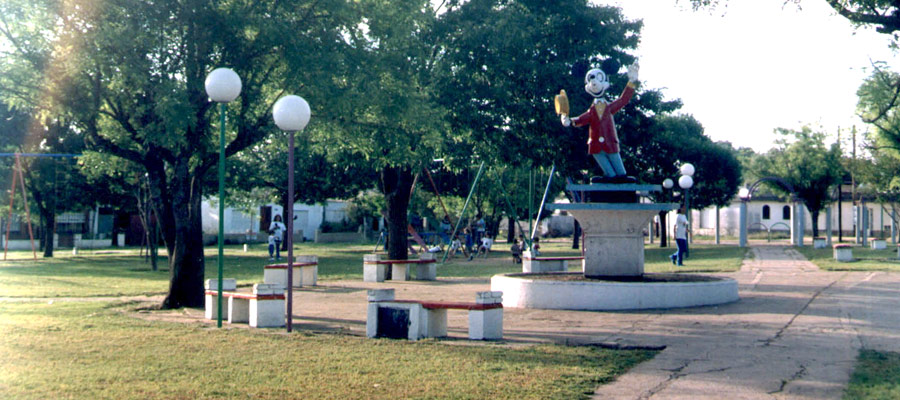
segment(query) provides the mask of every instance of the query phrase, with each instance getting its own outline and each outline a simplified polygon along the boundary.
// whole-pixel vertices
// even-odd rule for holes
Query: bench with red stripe
[[[364,255],[363,265],[365,282],[383,282],[386,278],[388,268],[390,268],[391,274],[391,280],[402,281],[410,280],[410,266],[415,266],[415,280],[436,280],[436,258],[434,253],[421,253],[419,259],[399,260],[393,260],[382,258],[386,255],[378,254],[370,254]]]
[[[469,340],[502,339],[502,323],[503,317],[502,292],[477,292],[475,303],[404,300],[394,300],[395,289],[368,290],[367,337],[381,337],[404,338],[411,340],[432,337],[447,337],[447,309],[468,310]]]
[[[225,279],[222,286],[223,290],[222,294],[223,300],[227,299],[227,323],[248,323],[253,327],[280,327],[285,325],[285,299],[284,288],[276,284],[254,284],[251,292],[237,292],[234,279]],[[210,319],[216,319],[218,310],[218,292],[217,280],[211,279],[206,281],[205,300],[205,318]]]
[[[309,255],[295,256],[295,261],[292,265],[293,271],[292,278],[294,287],[315,286],[317,283],[317,256]],[[278,264],[272,264],[264,266],[264,283],[271,284],[278,284],[286,288],[287,278],[287,263],[280,263]]]
[[[523,273],[530,273],[557,272],[566,272],[568,269],[568,261],[579,261],[585,258],[582,256],[572,256],[550,257],[533,256],[529,250],[525,250],[522,255],[523,265]]]

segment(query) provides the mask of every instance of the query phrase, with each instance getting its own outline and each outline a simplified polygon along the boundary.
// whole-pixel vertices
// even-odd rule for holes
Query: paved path
[[[754,248],[739,273],[727,274],[739,280],[741,301],[727,305],[686,309],[631,312],[594,312],[505,309],[503,337],[511,343],[546,342],[577,344],[600,343],[628,346],[666,346],[664,350],[652,360],[638,366],[615,382],[597,388],[596,399],[688,399],[717,398],[740,399],[836,399],[841,397],[859,348],[900,351],[900,274],[876,272],[822,272],[789,247],[759,246]],[[295,291],[295,326],[297,330],[338,330],[353,334],[364,334],[366,308],[365,289],[395,287],[399,298],[430,300],[474,300],[475,292],[490,289],[485,279],[443,279],[437,282],[364,283],[357,281],[326,282],[320,287]],[[466,312],[450,311],[448,324],[451,337],[466,338]]]

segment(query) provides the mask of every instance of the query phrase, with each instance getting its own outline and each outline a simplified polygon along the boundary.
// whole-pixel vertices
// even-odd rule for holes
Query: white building
[[[756,196],[748,201],[748,213],[747,217],[748,231],[753,232],[767,231],[790,232],[791,221],[794,216],[792,212],[792,203],[776,196]],[[872,201],[862,202],[868,212],[869,229],[868,238],[883,237],[890,239],[898,231],[892,215],[900,218],[900,211],[894,209],[892,203],[880,203]],[[839,229],[842,230],[844,238],[854,238],[857,221],[856,207],[850,200],[850,192],[844,192],[841,203],[835,202],[829,205],[831,222],[832,235],[837,237]],[[739,234],[740,199],[736,198],[729,206],[718,209],[720,235],[737,237]],[[692,210],[692,225],[694,234],[715,235],[717,208],[712,207],[701,210]],[[823,208],[818,217],[819,236],[823,237],[827,236],[828,212]],[[803,205],[804,233],[805,238],[812,237],[812,216]]]
[[[270,222],[275,215],[283,215],[283,206],[274,204],[269,204],[260,207],[258,211],[252,215],[229,207],[224,210],[224,231],[227,239],[242,241],[264,241]],[[348,203],[342,200],[330,200],[323,204],[295,204],[293,212],[295,240],[314,240],[316,231],[322,225],[323,221],[332,222],[339,222],[347,218],[346,210]],[[213,200],[202,202],[202,220],[204,237],[215,237],[218,231],[218,203]]]

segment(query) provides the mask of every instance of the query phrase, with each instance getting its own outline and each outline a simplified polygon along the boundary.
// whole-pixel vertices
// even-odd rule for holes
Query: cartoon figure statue
[[[587,111],[574,119],[570,119],[568,115],[568,101],[563,90],[556,100],[557,113],[561,114],[561,121],[564,126],[569,127],[573,121],[576,127],[589,126],[588,153],[593,156],[604,172],[605,177],[617,179],[625,178],[626,173],[619,151],[619,142],[613,118],[614,114],[627,104],[633,95],[638,81],[639,65],[636,63],[628,67],[627,73],[629,80],[626,87],[618,99],[609,104],[600,98],[610,86],[607,76],[602,70],[594,68],[588,71],[585,77],[585,91],[594,98],[593,103]]]

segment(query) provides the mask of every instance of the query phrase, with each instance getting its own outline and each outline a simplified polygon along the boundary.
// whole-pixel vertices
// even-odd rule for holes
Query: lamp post
[[[741,200],[739,220],[739,247],[747,247],[747,228],[748,230],[747,222],[748,202],[750,198],[751,194],[749,189],[744,187],[739,190],[738,195]]]
[[[693,186],[694,182],[692,177],[695,172],[695,169],[693,165],[689,163],[685,163],[679,168],[682,175],[678,180],[679,187],[683,188],[685,195],[685,210],[687,214],[686,216],[688,221],[689,227],[688,231],[692,232],[692,215],[690,207],[690,202],[689,189]],[[688,238],[688,243],[692,242],[693,235],[691,233]]]
[[[222,314],[223,302],[222,296],[224,255],[223,251],[224,243],[224,195],[225,145],[226,103],[230,102],[239,96],[242,86],[240,78],[234,71],[228,68],[217,68],[208,74],[205,81],[205,89],[207,94],[212,101],[219,103],[220,119],[219,151],[218,174],[219,191],[218,195],[219,199],[218,210],[219,214],[218,229],[218,272],[217,295],[217,327],[222,327]]]
[[[668,224],[666,221],[666,214],[669,211],[661,211],[660,216],[661,232],[660,247],[667,247],[668,237]],[[663,188],[667,190],[671,190],[674,186],[673,179],[665,178],[662,183]]]
[[[279,128],[289,133],[288,152],[288,204],[284,211],[288,231],[287,242],[288,252],[287,275],[287,292],[286,325],[287,332],[292,332],[292,297],[293,275],[293,215],[294,189],[294,138],[295,132],[304,130],[310,119],[311,113],[308,103],[301,97],[294,95],[288,95],[281,98],[273,105],[273,119]]]

